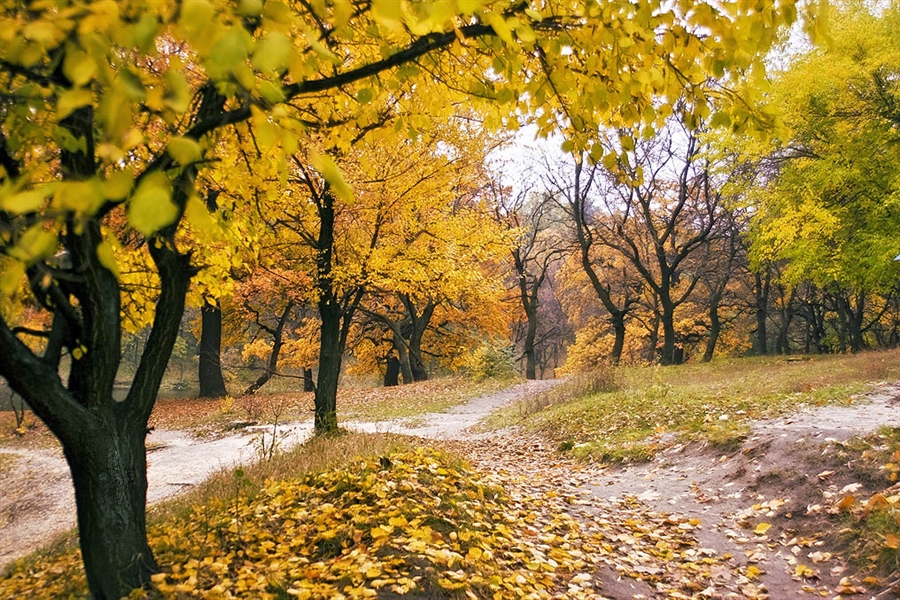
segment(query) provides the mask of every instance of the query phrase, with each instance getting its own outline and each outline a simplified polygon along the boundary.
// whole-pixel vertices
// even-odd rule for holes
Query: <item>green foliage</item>
[[[895,33],[900,24],[900,9],[894,4],[881,11],[861,2],[849,2],[832,8],[829,43],[796,58],[775,80],[772,105],[785,125],[776,144],[768,150],[771,161],[754,196],[759,206],[754,219],[752,254],[756,263],[787,259],[786,282],[810,281],[825,290],[882,291],[895,285],[898,270],[892,260],[900,247],[900,221],[895,217],[900,206],[900,147],[897,129],[900,115],[896,107],[900,92],[900,50]]]
[[[468,369],[471,376],[477,381],[494,378],[500,379],[513,377],[517,372],[513,353],[515,348],[498,342],[485,342],[474,350],[468,362]]]

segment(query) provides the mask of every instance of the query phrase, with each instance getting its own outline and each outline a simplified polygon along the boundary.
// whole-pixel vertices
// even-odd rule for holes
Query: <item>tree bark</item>
[[[314,430],[317,435],[328,434],[337,431],[336,398],[343,351],[341,344],[341,320],[342,312],[332,281],[335,225],[334,197],[328,186],[318,197],[319,225],[319,233],[316,246],[317,252],[317,277],[316,284],[319,291],[317,305],[321,321],[318,380],[315,393]]]
[[[754,287],[756,326],[756,333],[753,346],[754,353],[758,355],[765,355],[768,353],[767,342],[767,330],[768,304],[770,285],[770,273],[767,271],[764,277],[759,273],[754,273]]]
[[[614,366],[619,366],[623,351],[626,331],[625,320],[627,313],[626,311],[614,311],[610,313],[610,318],[612,323],[614,335],[614,343],[612,348],[610,360]]]
[[[332,299],[321,299],[318,304],[321,321],[320,340],[320,352],[318,378],[315,395],[314,429],[317,435],[333,433],[338,429],[336,411],[336,398],[341,367],[343,350],[340,345],[341,311],[337,303]]]
[[[705,350],[702,358],[702,362],[707,363],[711,361],[714,355],[715,349],[721,330],[721,322],[719,312],[719,305],[720,299],[717,294],[711,300],[709,309],[710,327]]]
[[[64,450],[72,475],[75,492],[80,543],[85,564],[89,588],[95,598],[115,599],[127,594],[131,589],[149,583],[151,575],[158,569],[146,537],[146,497],[147,487],[146,470],[145,431],[136,431],[137,426],[114,428],[98,422],[96,427],[89,428],[90,440],[75,445],[67,444]]]
[[[384,387],[393,387],[399,385],[400,363],[398,357],[393,354],[391,354],[387,357],[385,374],[383,382]]]
[[[199,348],[199,394],[201,398],[219,398],[227,395],[221,364],[222,313],[218,301],[208,302],[201,308],[201,334]]]
[[[663,346],[661,358],[661,364],[666,365],[673,365],[679,362],[676,355],[676,332],[674,324],[674,307],[666,289],[666,293],[660,295],[661,311],[660,318],[663,331]]]

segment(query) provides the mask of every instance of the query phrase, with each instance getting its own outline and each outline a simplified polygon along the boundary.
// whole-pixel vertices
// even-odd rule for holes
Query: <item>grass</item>
[[[525,400],[494,415],[488,423],[496,427],[514,422],[531,431],[540,432],[574,455],[588,459],[609,462],[648,459],[662,445],[677,442],[704,442],[725,450],[736,449],[748,432],[750,420],[779,417],[804,406],[851,402],[854,396],[871,388],[875,382],[900,379],[900,350],[841,356],[823,356],[786,359],[770,357],[724,360],[706,364],[692,364],[673,367],[622,368],[581,376],[572,382],[557,387],[539,398]]]
[[[841,531],[848,545],[848,557],[862,572],[877,577],[896,577],[900,572],[900,498],[895,487],[900,479],[900,428],[882,427],[879,431],[870,436],[850,440],[842,446],[851,459],[846,461],[856,472],[856,479],[881,492],[852,503],[841,515]]]
[[[163,569],[146,591],[135,590],[129,598],[237,597],[260,598],[409,597],[415,599],[444,599],[468,597],[549,597],[551,590],[565,589],[567,579],[584,565],[581,534],[577,522],[561,515],[544,525],[540,539],[534,536],[538,513],[521,502],[510,502],[494,478],[473,471],[457,458],[428,448],[412,449],[398,437],[347,433],[325,439],[316,439],[273,460],[216,474],[188,496],[154,507],[148,525],[148,539]],[[17,562],[0,580],[0,597],[84,597],[87,590],[78,552],[71,535],[49,549]]]

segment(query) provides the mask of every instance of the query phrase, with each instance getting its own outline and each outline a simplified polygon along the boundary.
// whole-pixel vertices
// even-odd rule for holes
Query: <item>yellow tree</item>
[[[199,248],[190,251],[177,237],[180,227],[205,209],[193,186],[198,173],[217,154],[212,134],[230,125],[248,121],[266,158],[278,162],[306,146],[310,128],[326,128],[324,147],[346,152],[361,129],[376,121],[382,97],[400,92],[416,94],[416,82],[439,81],[452,90],[481,98],[487,129],[514,124],[519,115],[534,114],[542,132],[566,127],[569,147],[603,153],[592,138],[602,122],[637,132],[665,116],[665,107],[686,94],[701,118],[708,109],[710,95],[734,95],[723,87],[709,89],[708,76],[763,75],[760,54],[773,42],[777,26],[795,18],[792,0],[739,1],[734,3],[648,0],[631,3],[560,0],[512,3],[502,0],[395,1],[189,0],[52,0],[40,3],[1,0],[0,5],[0,115],[0,246],[3,256],[0,291],[8,298],[24,286],[51,317],[37,352],[26,344],[16,322],[0,321],[0,373],[60,439],[73,476],[82,551],[91,593],[98,598],[116,598],[145,583],[157,567],[146,540],[146,425],[175,339]],[[113,401],[112,388],[120,358],[122,287],[114,252],[123,243],[117,221],[147,253],[158,283],[158,293],[146,295],[152,328],[126,400]],[[735,128],[754,123],[756,115],[741,102],[724,109]],[[395,126],[401,131],[428,130],[432,121],[412,115]],[[426,105],[444,107],[454,94],[430,95]],[[323,169],[328,186],[340,187],[337,169]],[[197,75],[185,78],[185,64]]]

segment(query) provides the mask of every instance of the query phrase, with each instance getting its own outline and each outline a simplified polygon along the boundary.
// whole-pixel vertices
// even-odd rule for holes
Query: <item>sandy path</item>
[[[0,571],[11,562],[75,527],[76,523],[73,491],[68,468],[60,451],[33,449],[0,449],[0,453],[12,455],[15,464],[3,475],[0,502]],[[154,430],[148,437],[148,502],[153,503],[169,497],[201,482],[215,471],[251,461],[258,456],[260,434],[271,435],[271,427],[252,427],[211,441],[199,440],[182,431]],[[479,397],[441,413],[431,413],[416,419],[413,427],[406,427],[402,421],[384,421],[376,423],[346,422],[344,426],[362,431],[402,433],[432,439],[448,439],[456,437],[496,409],[525,396],[544,391],[558,382],[549,380],[523,383],[499,392]],[[282,424],[278,430],[280,448],[285,449],[307,439],[312,431],[312,422]]]

